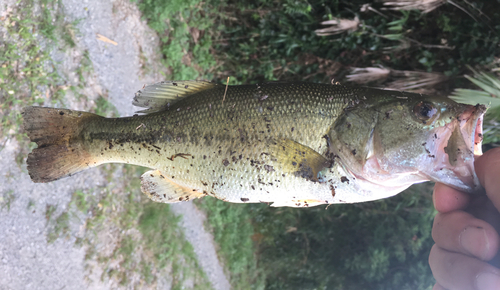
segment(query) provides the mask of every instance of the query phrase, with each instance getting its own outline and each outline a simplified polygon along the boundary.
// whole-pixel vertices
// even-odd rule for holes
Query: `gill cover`
[[[352,109],[344,112],[335,122],[329,134],[330,139],[332,142],[330,150],[342,160],[344,165],[348,167],[350,171],[358,172],[362,171],[368,160],[374,158],[380,148],[380,143],[379,134],[376,129],[376,125],[380,114],[376,111],[372,114],[363,114],[362,110]]]

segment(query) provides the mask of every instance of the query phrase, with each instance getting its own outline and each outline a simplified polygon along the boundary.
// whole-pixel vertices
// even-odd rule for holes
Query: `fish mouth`
[[[462,109],[455,120],[435,130],[435,134],[428,139],[428,144],[434,143],[434,153],[428,155],[434,159],[433,171],[427,173],[430,180],[437,182],[443,183],[458,190],[470,193],[475,193],[482,190],[479,180],[475,172],[474,165],[475,157],[482,155],[482,148],[483,132],[482,128],[483,120],[483,116],[487,108],[483,105],[479,105],[474,106],[468,105],[463,105]]]

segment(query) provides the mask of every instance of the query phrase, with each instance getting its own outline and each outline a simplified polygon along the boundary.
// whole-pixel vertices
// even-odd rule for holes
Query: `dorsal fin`
[[[140,107],[147,108],[144,110],[138,111],[138,113],[149,113],[158,112],[167,109],[169,106],[185,97],[198,92],[215,87],[217,84],[205,81],[189,80],[191,81],[165,81],[146,86],[135,94],[133,101],[133,105]]]

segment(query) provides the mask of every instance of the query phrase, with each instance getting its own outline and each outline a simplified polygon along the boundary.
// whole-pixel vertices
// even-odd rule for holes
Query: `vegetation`
[[[164,267],[168,265],[172,266],[172,274],[174,278],[174,289],[178,288],[182,290],[182,280],[189,278],[194,278],[196,283],[194,288],[202,290],[211,288],[204,273],[199,266],[192,247],[189,243],[183,242],[185,240],[181,229],[176,226],[179,218],[174,215],[168,206],[148,201],[144,207],[143,212],[140,218],[138,227],[141,232],[144,239],[145,246],[150,250],[155,262],[154,267]],[[149,278],[154,280],[154,277]]]
[[[276,80],[325,82],[351,80],[370,85],[448,95],[456,88],[474,88],[473,79],[462,75],[474,73],[474,79],[488,78],[472,69],[486,71],[495,81],[486,83],[491,89],[498,81],[498,44],[500,40],[500,24],[491,20],[500,17],[496,4],[491,1],[454,1],[455,5],[428,1],[430,6],[385,6],[385,1],[321,1],[270,0],[250,1],[162,1],[144,0],[138,4],[149,24],[161,37],[165,65],[171,69],[170,79],[203,78],[225,83],[230,76],[229,84],[248,83]],[[432,206],[430,185],[419,185],[391,199],[355,205],[333,205],[329,207],[304,209],[270,208],[265,205],[234,205],[207,198],[196,203],[207,212],[208,221],[220,248],[219,253],[231,275],[231,282],[236,289],[380,289],[430,289],[434,281],[426,262],[432,243],[430,232],[434,210]],[[484,143],[498,142],[498,115],[491,109],[484,128],[490,135]],[[492,94],[487,87],[479,85],[488,99]],[[476,98],[469,94],[466,98],[473,103],[480,101]],[[182,40],[182,48],[176,46],[177,40]],[[353,77],[360,72],[372,74]]]
[[[135,288],[150,288],[163,283],[177,290],[186,287],[197,289],[211,289],[208,280],[198,264],[191,246],[186,243],[184,236],[177,224],[178,218],[165,206],[154,204],[141,194],[138,176],[145,171],[141,168],[108,165],[102,170],[107,178],[107,184],[95,188],[75,191],[69,204],[44,204],[48,243],[57,243],[58,239],[75,241],[75,245],[84,246],[86,253],[88,277],[93,273],[96,261],[103,270],[101,279]],[[20,113],[23,107],[33,105],[65,107],[67,102],[90,104],[95,103],[94,113],[109,117],[118,116],[118,110],[103,96],[95,96],[95,101],[83,93],[93,72],[93,66],[87,51],[80,51],[75,39],[77,22],[66,22],[62,2],[55,0],[28,0],[19,2],[14,8],[1,11],[0,18],[0,131],[0,151],[8,140],[15,139],[19,142],[18,163],[23,170],[27,152],[37,145],[30,143],[22,127],[22,117]],[[50,57],[59,50],[74,52],[76,62],[74,71],[77,81],[59,70],[59,64]],[[20,193],[10,190],[2,190],[0,194],[0,210],[8,211]],[[36,201],[29,199],[26,210],[33,211],[36,207]],[[152,233],[152,228],[162,231],[158,236]]]
[[[208,16],[215,12],[215,9],[204,5],[201,0],[173,1],[166,2],[161,0],[144,0],[137,3],[148,23],[150,27],[156,31],[160,37],[164,65],[169,68],[171,74],[170,77],[181,80],[195,79],[201,76],[205,78],[212,78],[216,64],[214,58],[211,54],[212,44],[211,34],[207,33],[208,29],[213,29],[214,20]]]
[[[62,79],[53,68],[54,63],[49,55],[50,48],[62,41],[61,46],[74,46],[74,42],[70,36],[74,34],[72,24],[65,23],[60,12],[60,6],[57,1],[43,0],[39,2],[29,1],[21,6],[20,10],[2,17],[1,26],[2,42],[0,42],[0,115],[1,121],[0,140],[15,134],[19,142],[26,139],[24,135],[16,135],[17,131],[15,128],[19,128],[22,122],[22,118],[18,113],[23,106],[36,104],[40,105],[49,102],[54,104],[61,101],[67,88],[62,85]],[[41,9],[41,17],[21,17],[21,15],[31,15],[35,6]],[[50,40],[43,45],[37,37],[37,33]],[[64,39],[59,39],[56,35],[65,35]]]
[[[425,289],[432,281],[426,258],[433,243],[430,236],[433,217],[435,213],[432,206],[430,185],[424,185],[419,187],[415,187],[396,197],[371,203],[352,205],[333,205],[327,208],[320,207],[301,212],[295,209],[287,209],[270,210],[261,206],[255,215],[259,222],[255,224],[256,232],[262,237],[258,248],[261,263],[274,270],[267,277],[266,289]]]
[[[234,289],[264,289],[265,283],[265,270],[258,266],[256,249],[254,244],[254,240],[259,238],[260,234],[255,229],[252,221],[256,214],[256,210],[262,209],[265,211],[266,207],[251,205],[249,207],[236,205],[224,202],[211,198],[205,198],[196,202],[197,206],[203,209],[207,214],[209,228],[214,235],[214,239],[219,247],[219,254],[223,261],[229,274],[230,282]]]
[[[466,64],[481,65],[488,65],[494,62],[499,36],[492,25],[499,25],[470,17],[452,5],[445,5],[427,15],[417,11],[392,11],[382,10],[382,3],[363,1],[283,1],[279,3],[271,1],[227,3],[221,21],[226,29],[221,37],[224,41],[218,48],[218,60],[223,63],[224,76],[231,76],[243,82],[274,79],[303,80],[329,82],[331,78],[341,79],[346,70],[338,69],[337,62],[344,67],[364,67],[378,65],[395,69],[439,72],[449,76],[458,76],[466,72]],[[359,16],[359,25],[350,33],[344,33],[334,36],[318,36],[313,32],[322,27],[319,23],[325,20],[336,19],[353,19]],[[494,3],[477,1],[472,3],[484,11],[490,11],[486,5],[495,5]],[[364,3],[374,10],[362,9]],[[467,5],[466,9],[473,10]]]
[[[0,210],[7,209],[8,212],[10,209],[11,203],[15,200],[16,196],[14,195],[13,190],[9,190],[9,191],[2,192],[2,194],[0,197]]]

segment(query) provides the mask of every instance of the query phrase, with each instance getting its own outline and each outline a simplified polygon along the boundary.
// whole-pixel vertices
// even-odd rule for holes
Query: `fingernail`
[[[489,251],[490,244],[488,238],[484,229],[479,227],[466,227],[461,233],[459,238],[461,246],[467,251],[471,254],[483,260],[485,259]]]
[[[497,275],[492,273],[486,272],[487,273],[482,273],[477,276],[476,281],[476,289],[481,290],[498,290],[500,286],[500,276]]]

